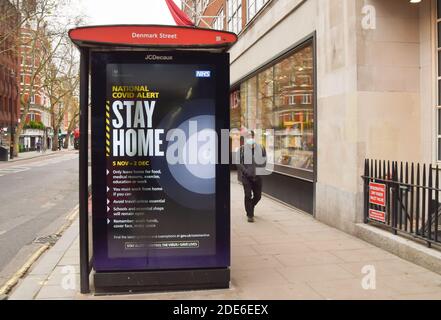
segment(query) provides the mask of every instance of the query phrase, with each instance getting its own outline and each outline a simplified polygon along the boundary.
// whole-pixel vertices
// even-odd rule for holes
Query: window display
[[[275,163],[301,169],[313,170],[314,146],[314,120],[313,91],[313,62],[312,47],[308,46],[276,64],[274,67],[274,91],[275,103],[274,107],[275,121],[274,132],[275,130]]]
[[[262,130],[265,134],[261,137],[263,145],[268,141],[274,142],[267,145],[268,161],[275,165],[275,170],[286,172],[291,168],[312,172],[314,167],[314,73],[313,48],[312,43],[305,46],[265,69],[252,78],[241,83],[240,87],[231,94],[238,100],[232,107],[236,113],[240,111],[240,116],[235,114],[234,119],[240,118],[240,125],[242,129]],[[237,122],[232,127],[238,127]]]
[[[237,91],[232,92],[230,96],[230,117],[231,139],[231,150],[236,151],[240,146],[240,139],[241,121],[241,117],[240,90],[235,90]]]

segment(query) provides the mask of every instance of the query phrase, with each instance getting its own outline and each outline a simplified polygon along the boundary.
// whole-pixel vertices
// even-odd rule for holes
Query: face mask
[[[247,139],[246,143],[249,145],[254,145],[255,141],[254,139]]]

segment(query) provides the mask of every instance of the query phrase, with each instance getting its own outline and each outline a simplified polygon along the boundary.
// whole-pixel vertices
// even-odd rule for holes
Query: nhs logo
[[[210,78],[211,76],[211,71],[196,71],[196,77],[199,78]]]

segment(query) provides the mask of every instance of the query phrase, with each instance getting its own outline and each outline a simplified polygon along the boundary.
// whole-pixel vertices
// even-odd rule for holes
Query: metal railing
[[[439,167],[430,165],[366,159],[363,179],[364,183],[364,217],[365,223],[385,228],[392,231],[395,235],[401,233],[406,234],[423,241],[430,247],[434,244],[441,245],[441,225],[440,180]]]

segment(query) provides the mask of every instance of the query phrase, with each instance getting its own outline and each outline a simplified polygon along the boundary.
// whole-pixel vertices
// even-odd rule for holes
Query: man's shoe
[[[250,223],[254,223],[254,217],[248,217],[248,222]]]

